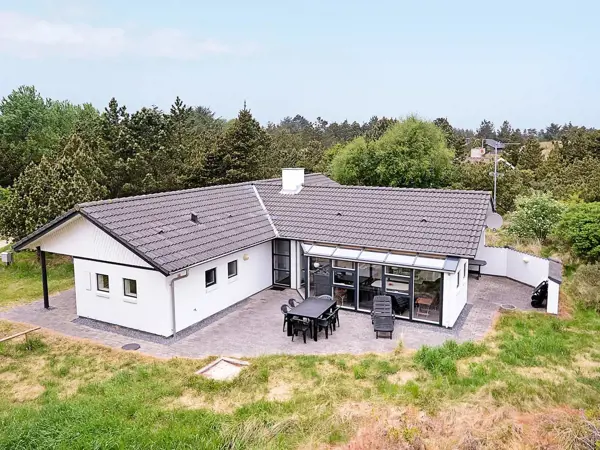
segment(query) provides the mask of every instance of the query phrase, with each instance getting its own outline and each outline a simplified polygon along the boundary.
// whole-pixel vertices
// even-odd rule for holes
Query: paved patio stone
[[[283,317],[279,307],[290,298],[300,298],[294,290],[277,291],[268,289],[260,292],[246,300],[228,314],[181,339],[166,345],[88,326],[81,323],[75,323],[76,315],[74,289],[50,297],[51,310],[44,310],[41,301],[14,307],[0,312],[0,318],[37,325],[72,337],[90,339],[99,343],[118,348],[133,341],[141,345],[140,351],[158,357],[186,357],[197,358],[220,355],[238,357],[248,357],[266,354],[316,354],[386,352],[392,351],[402,342],[406,348],[416,349],[423,345],[438,346],[450,338],[462,342],[469,340],[481,339],[489,329],[501,304],[511,303],[521,310],[533,310],[530,305],[530,296],[533,288],[505,278],[488,276],[482,276],[480,280],[469,279],[468,304],[454,329],[447,329],[430,325],[398,320],[392,340],[384,338],[376,339],[369,315],[345,311],[340,312],[341,326],[327,340],[321,332],[317,343],[309,339],[305,345],[300,337],[293,341],[282,331]]]

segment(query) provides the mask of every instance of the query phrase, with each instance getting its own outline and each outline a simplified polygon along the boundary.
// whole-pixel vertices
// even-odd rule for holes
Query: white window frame
[[[109,275],[106,274],[96,273],[96,289],[98,292],[109,293],[110,291],[110,279]],[[103,287],[101,289],[100,277],[106,277],[107,286],[105,287],[104,288],[104,283],[102,282]]]
[[[236,277],[238,274],[238,261],[237,259],[235,260],[229,261],[227,265],[228,274],[228,278],[230,279]],[[235,273],[233,274],[230,273],[230,265],[233,264],[234,264],[235,269]]]
[[[128,297],[133,298],[137,298],[137,280],[124,278],[123,281],[123,291],[125,296]],[[131,293],[131,283],[132,281],[135,285],[135,293]]]
[[[205,286],[206,288],[214,286],[217,284],[217,272],[216,267],[214,267],[205,271]],[[210,272],[214,272],[214,276],[213,281],[209,284],[207,277],[207,274]]]

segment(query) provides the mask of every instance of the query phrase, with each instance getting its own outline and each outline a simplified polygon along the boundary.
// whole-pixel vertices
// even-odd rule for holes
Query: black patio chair
[[[284,316],[283,327],[283,331],[285,331],[285,329],[287,321],[287,314],[288,314],[290,309],[288,305],[284,304],[282,305],[281,306],[281,311]]]
[[[318,331],[326,330],[325,331],[325,335],[327,340],[330,333],[332,334],[333,332],[334,327],[333,323],[335,319],[332,314],[327,316],[323,317],[316,320],[317,327]]]
[[[303,335],[303,340],[306,345],[306,334],[308,331],[312,339],[312,326],[310,323],[297,318],[290,319],[290,324],[292,327],[292,341],[294,340],[294,336],[297,336],[300,331]]]
[[[295,300],[296,299],[290,298],[288,301],[289,306],[293,308],[297,306],[300,303]]]
[[[340,309],[341,311],[341,307],[337,306],[332,312],[331,314],[334,316],[333,326],[334,332],[336,328],[336,323],[338,328],[340,326],[339,313]]]

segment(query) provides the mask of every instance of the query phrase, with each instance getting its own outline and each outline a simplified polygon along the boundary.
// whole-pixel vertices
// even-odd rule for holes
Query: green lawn
[[[497,332],[480,343],[448,343],[438,348],[423,348],[416,353],[399,350],[387,355],[273,356],[250,359],[251,366],[232,382],[215,382],[193,374],[210,360],[159,360],[40,332],[31,341],[0,344],[0,449],[170,448],[243,449],[325,448],[350,443],[356,448],[439,448],[521,448],[536,448],[546,441],[567,449],[566,436],[588,430],[575,409],[587,409],[589,417],[597,417],[600,394],[600,315],[578,309],[570,319],[561,319],[536,313],[507,313],[498,321]],[[0,321],[0,335],[16,331],[19,326]]]
[[[0,265],[0,308],[21,302],[31,301],[42,298],[41,267],[34,252],[27,251],[14,254],[15,262],[9,266]],[[55,293],[73,287],[73,267],[70,257],[48,254],[47,259],[49,293]]]

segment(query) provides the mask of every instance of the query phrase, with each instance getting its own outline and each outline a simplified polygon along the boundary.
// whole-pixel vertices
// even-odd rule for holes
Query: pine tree
[[[518,161],[518,167],[521,169],[525,169],[529,170],[536,171],[542,162],[543,158],[542,151],[541,147],[537,139],[533,138],[529,138],[521,149],[520,154]]]
[[[267,153],[270,149],[270,137],[253,117],[249,110],[244,107],[240,112],[237,119],[228,127],[224,135],[219,139],[214,147],[206,153],[202,175],[203,182],[207,185],[227,184],[252,180],[261,178],[266,171],[263,165],[266,160]]]
[[[105,198],[109,191],[104,185],[105,177],[100,168],[97,159],[99,155],[92,146],[75,134],[62,151],[57,154],[44,155],[38,164],[31,163],[18,178],[9,190],[3,205],[4,211],[0,218],[0,235],[6,238],[19,239],[69,210],[79,203]]]

